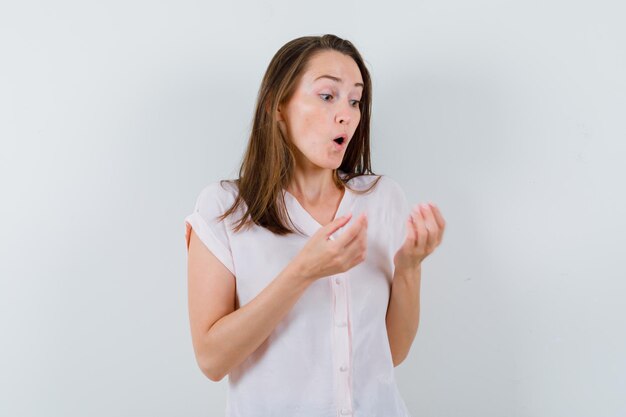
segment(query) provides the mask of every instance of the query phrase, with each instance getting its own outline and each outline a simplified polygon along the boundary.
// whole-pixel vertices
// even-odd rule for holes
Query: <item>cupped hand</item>
[[[344,272],[364,261],[367,248],[367,217],[363,212],[351,226],[341,233],[337,238],[330,236],[350,220],[352,213],[336,219],[327,225],[320,228],[307,242],[293,260],[301,276],[308,280],[314,280],[335,274]]]
[[[417,205],[412,209],[411,214],[407,220],[406,224],[408,231],[405,241],[394,257],[394,262],[395,268],[404,270],[413,271],[420,268],[422,261],[436,249],[441,243],[446,223],[438,207],[432,203]]]

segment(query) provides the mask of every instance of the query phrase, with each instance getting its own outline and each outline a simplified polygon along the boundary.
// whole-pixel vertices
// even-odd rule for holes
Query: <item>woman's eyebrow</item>
[[[322,75],[318,77],[313,81],[317,81],[319,79],[323,78],[327,78],[340,83],[343,82],[340,78],[334,76],[328,75]],[[356,87],[360,87],[364,88],[364,85],[361,83],[356,83],[354,84]]]

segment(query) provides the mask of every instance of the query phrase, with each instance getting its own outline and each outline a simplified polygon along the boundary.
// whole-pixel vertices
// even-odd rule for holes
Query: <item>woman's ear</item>
[[[284,121],[283,115],[282,112],[282,107],[283,106],[279,105],[276,111],[275,116],[276,121]]]
[[[276,112],[273,114],[273,118],[277,121],[284,121],[284,119],[282,113],[282,107],[283,106],[279,105]],[[269,101],[267,102],[266,102],[264,107],[267,114],[270,114],[271,110]]]
[[[267,99],[266,99],[263,104],[263,108],[266,114],[270,114],[270,101]]]

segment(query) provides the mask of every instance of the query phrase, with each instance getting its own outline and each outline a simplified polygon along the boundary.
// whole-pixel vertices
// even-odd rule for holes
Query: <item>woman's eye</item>
[[[333,96],[330,94],[320,94],[320,96],[322,99],[322,100],[326,101],[330,100]],[[353,108],[354,107],[359,107],[359,106],[361,102],[358,100],[351,100]],[[329,97],[329,99],[326,99],[326,97]]]

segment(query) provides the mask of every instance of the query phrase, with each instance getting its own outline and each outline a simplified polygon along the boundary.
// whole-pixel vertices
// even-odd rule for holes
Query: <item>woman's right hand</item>
[[[294,265],[297,269],[300,276],[309,281],[314,281],[320,278],[344,272],[364,261],[367,248],[367,217],[363,212],[353,224],[338,237],[328,240],[330,236],[349,221],[352,215],[350,212],[348,215],[341,217],[322,227],[310,238],[302,249],[293,260]]]

